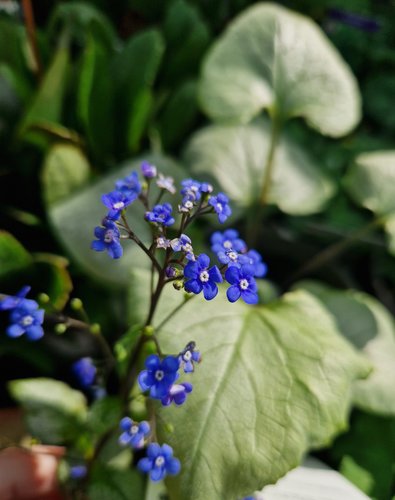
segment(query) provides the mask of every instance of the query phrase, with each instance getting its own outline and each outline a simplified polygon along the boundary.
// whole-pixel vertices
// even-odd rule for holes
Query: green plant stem
[[[268,197],[273,174],[274,166],[275,151],[279,140],[282,128],[282,123],[280,119],[274,114],[272,118],[272,125],[270,139],[269,149],[265,164],[264,175],[261,189],[260,198],[260,202],[261,206],[265,206],[268,201]]]
[[[35,24],[33,10],[31,0],[22,0],[22,5],[24,16],[24,20],[29,43],[32,53],[35,67],[35,71],[38,81],[41,81],[42,77],[42,66],[38,48]]]
[[[292,283],[303,276],[314,271],[315,271],[336,258],[354,244],[358,242],[363,237],[381,225],[385,222],[385,217],[378,217],[371,222],[351,233],[346,238],[331,245],[318,253],[310,260],[299,268],[289,279],[286,285],[287,287]]]

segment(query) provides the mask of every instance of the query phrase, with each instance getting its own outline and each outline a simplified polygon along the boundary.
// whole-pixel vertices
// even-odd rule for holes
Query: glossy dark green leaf
[[[32,257],[18,241],[9,233],[5,231],[0,231],[0,278],[2,279],[15,272],[17,272],[27,268],[32,264]]]

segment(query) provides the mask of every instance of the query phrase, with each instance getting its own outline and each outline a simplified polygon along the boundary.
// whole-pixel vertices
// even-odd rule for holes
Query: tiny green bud
[[[96,334],[100,334],[101,332],[101,328],[99,324],[97,323],[95,323],[91,325],[90,329],[91,333]]]
[[[55,325],[55,333],[58,334],[62,334],[66,332],[67,328],[66,324],[64,323],[59,323]]]
[[[40,293],[38,296],[38,301],[42,304],[46,304],[50,302],[50,297],[45,293]]]
[[[71,308],[76,311],[82,310],[83,308],[83,303],[81,299],[79,298],[73,298],[70,303]]]
[[[154,335],[154,331],[155,331],[153,327],[151,325],[147,325],[148,326],[144,327],[144,329],[143,331],[144,335],[149,336],[150,336]]]
[[[166,431],[170,433],[173,433],[174,431],[174,425],[170,423],[165,423],[164,426]]]
[[[178,281],[174,281],[173,284],[174,289],[179,291],[180,290],[182,289],[184,285],[182,280],[176,280]]]

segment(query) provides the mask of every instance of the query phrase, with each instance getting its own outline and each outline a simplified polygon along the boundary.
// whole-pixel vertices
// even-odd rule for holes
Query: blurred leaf
[[[122,415],[122,407],[120,399],[114,396],[106,396],[106,397],[96,400],[90,408],[87,423],[89,427],[94,433],[95,435],[99,436],[103,434],[118,425],[118,423]]]
[[[125,141],[122,147],[126,146],[128,151],[135,152],[138,148],[141,138],[145,131],[152,106],[152,87],[157,74],[164,50],[164,44],[161,34],[156,30],[149,30],[140,33],[129,39],[123,50],[118,55],[114,62],[114,67],[112,75],[117,86],[117,102],[118,132]]]
[[[351,456],[345,455],[341,461],[340,468],[340,472],[363,492],[368,494],[372,489],[374,485],[374,479],[371,473],[364,468],[359,465]]]
[[[27,42],[26,31],[22,24],[16,22],[9,19],[0,18],[0,61],[11,68],[20,76],[27,77],[27,68],[24,50],[24,46]]]
[[[72,37],[81,46],[85,46],[92,31],[96,33],[101,42],[108,46],[113,46],[116,42],[116,34],[114,29],[107,17],[90,3],[74,1],[67,3],[59,3],[53,11],[48,26],[48,32],[50,37],[57,38],[59,31],[65,28],[69,30]]]
[[[29,267],[32,262],[32,257],[18,241],[9,233],[5,231],[0,231],[0,279],[2,279],[13,273]]]
[[[102,44],[97,41],[93,35],[89,35],[82,58],[79,84],[78,91],[78,111],[90,144],[93,150],[99,157],[103,155],[109,156],[113,146],[114,130],[114,111],[113,106],[114,80],[110,68],[110,64],[113,54],[106,49]]]
[[[306,292],[288,294],[281,299],[263,307],[249,307],[241,303],[231,304],[222,296],[202,307],[202,297],[191,300],[166,325],[160,334],[161,347],[166,352],[177,352],[192,339],[196,341],[203,358],[202,366],[197,368],[194,374],[194,391],[188,398],[188,407],[159,409],[160,417],[158,421],[160,439],[171,445],[183,465],[181,474],[167,483],[172,500],[187,498],[194,500],[213,498],[237,499],[267,484],[274,483],[291,468],[296,466],[307,449],[328,444],[335,434],[345,427],[349,405],[350,385],[355,379],[367,374],[366,362],[338,335],[331,319],[317,300]],[[178,432],[169,433],[169,422]],[[227,443],[226,449],[218,446],[218,442]],[[156,321],[163,317],[158,314]]]
[[[121,377],[124,377],[126,374],[127,367],[130,354],[141,332],[141,325],[135,325],[130,327],[128,331],[117,340],[114,345],[114,351],[117,362],[117,369]],[[135,283],[138,279],[138,273],[137,276],[135,271],[133,273],[131,281]]]
[[[176,0],[171,3],[164,20],[163,30],[167,46],[166,59],[166,63],[163,68],[163,78],[166,84],[176,83],[179,84],[181,79],[190,76],[195,75],[200,65],[200,61],[210,42],[210,34],[208,26],[202,18],[196,6],[193,6],[183,0]]]
[[[174,90],[170,98],[164,107],[158,119],[158,126],[162,141],[165,149],[170,149],[180,143],[187,135],[193,126],[198,114],[197,100],[196,99],[197,87],[195,81],[187,81]]]
[[[388,110],[392,105],[395,85],[395,76],[392,71],[392,74],[376,74],[367,80],[364,90],[364,102],[366,109],[366,113],[378,123],[393,132],[395,129],[395,117],[393,113],[389,113]]]
[[[387,234],[389,250],[395,256],[395,150],[389,150],[387,151],[378,151],[360,154],[355,160],[349,169],[344,179],[345,185],[350,195],[356,203],[372,211],[378,217],[384,216],[384,227]]]
[[[258,120],[251,124],[243,126],[212,125],[201,130],[194,134],[186,148],[185,161],[190,167],[194,175],[203,174],[213,175],[220,186],[231,198],[243,207],[252,205],[259,200],[265,162],[269,144],[269,126],[266,120]],[[283,135],[277,149],[274,161],[275,166],[268,200],[284,212],[296,215],[304,215],[320,211],[333,194],[335,188],[333,183],[319,168],[308,155],[289,139]]]
[[[395,322],[391,314],[374,298],[364,293],[353,291],[339,291],[317,282],[306,281],[295,285],[312,293],[319,299],[333,317],[340,333],[346,337],[351,343],[365,354],[373,366],[373,370],[369,377],[365,380],[355,382],[353,400],[359,408],[384,415],[395,415],[395,386],[393,382],[395,378]]]
[[[346,477],[352,481],[359,487],[367,486],[365,492],[372,498],[379,500],[389,500],[393,478],[393,469],[395,462],[395,420],[358,412],[354,416],[351,427],[348,433],[338,438],[330,451],[330,455],[341,461],[347,455],[349,464],[351,458],[356,465],[372,478],[373,482],[369,486],[366,474],[362,479],[355,474],[355,466],[352,474],[347,464],[341,463],[341,471],[345,473]]]
[[[63,444],[72,441],[78,437],[87,415],[86,400],[82,393],[71,388],[64,383],[57,380],[42,378],[16,380],[9,382],[9,389],[11,394],[17,402],[21,404],[26,413],[26,418],[29,431],[32,435],[47,444]]]
[[[309,125],[326,135],[338,137],[350,132],[361,118],[360,98],[356,80],[339,54],[317,25],[312,20],[275,4],[263,3],[251,7],[235,19],[226,31],[213,46],[203,66],[203,74],[200,91],[202,105],[205,112],[214,120],[229,120],[247,123],[265,108],[282,120],[294,117],[304,117]]]
[[[28,132],[31,127],[42,123],[46,125],[60,122],[64,95],[65,91],[69,66],[69,58],[68,41],[67,37],[64,33],[60,39],[59,46],[38,90],[34,96],[32,101],[19,125],[19,136],[25,138],[37,140],[37,132]],[[39,134],[39,144],[41,144],[43,139]]]
[[[124,242],[124,256],[118,260],[113,260],[104,252],[99,253],[90,249],[94,228],[100,224],[107,211],[101,200],[101,195],[113,190],[115,180],[130,174],[132,170],[139,170],[141,161],[137,159],[122,163],[117,170],[99,181],[86,187],[75,194],[51,206],[49,213],[49,217],[57,236],[67,252],[82,269],[92,277],[118,289],[130,285],[130,272],[133,267],[150,267],[150,261],[136,245],[128,240]],[[140,238],[147,243],[151,238],[151,232],[149,226],[144,219],[144,207],[137,201],[127,209],[127,217],[130,225]],[[144,158],[157,166],[158,170],[179,180],[182,175],[182,170],[174,161],[166,157],[147,154]]]
[[[90,166],[85,156],[79,148],[71,144],[65,143],[58,143],[53,145],[46,155],[43,166],[42,175],[43,196],[48,207],[49,206],[72,194],[79,188],[83,186],[88,181],[90,172]]]
[[[93,468],[90,482],[88,495],[90,500],[119,500],[142,499],[144,496],[144,480],[142,475],[136,470],[122,470],[96,463]]]
[[[62,310],[68,301],[73,287],[70,275],[67,268],[69,263],[64,257],[51,254],[41,253],[36,253],[34,256],[34,273],[33,280],[41,285],[51,300],[50,307],[56,310]]]

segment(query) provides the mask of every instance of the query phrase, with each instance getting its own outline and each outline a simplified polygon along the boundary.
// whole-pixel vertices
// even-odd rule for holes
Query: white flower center
[[[21,323],[24,326],[30,326],[33,322],[34,321],[32,316],[31,315],[27,315],[22,318]]]
[[[239,283],[240,288],[243,290],[247,290],[249,286],[249,284],[247,280],[248,279],[241,279]]]
[[[237,261],[238,255],[236,252],[232,251],[228,253],[228,255],[229,259],[233,261],[233,262]]]
[[[164,465],[165,461],[164,457],[162,456],[158,456],[155,461],[155,466],[158,467],[162,467]]]
[[[191,351],[186,351],[183,357],[185,361],[190,361],[191,357],[192,359],[192,355]]]
[[[217,203],[216,206],[216,211],[218,212],[222,212],[223,208],[223,205],[221,203]]]
[[[107,230],[104,236],[104,241],[105,243],[109,243],[113,241],[114,237],[114,233],[113,230]]]
[[[130,430],[131,434],[134,435],[138,433],[138,427],[137,425],[133,425]]]
[[[230,240],[226,240],[223,244],[223,247],[226,249],[231,249],[232,247],[232,242]]]
[[[164,373],[163,370],[157,370],[155,373],[155,378],[157,381],[161,381],[164,377]]]
[[[205,270],[201,272],[199,276],[200,280],[200,281],[205,283],[209,281],[209,274],[207,270]]]
[[[188,200],[188,202],[187,200],[184,204],[184,207],[189,210],[193,208],[193,204],[192,202]]]
[[[113,208],[117,210],[120,210],[124,208],[124,202],[120,201],[115,203],[114,202]]]

